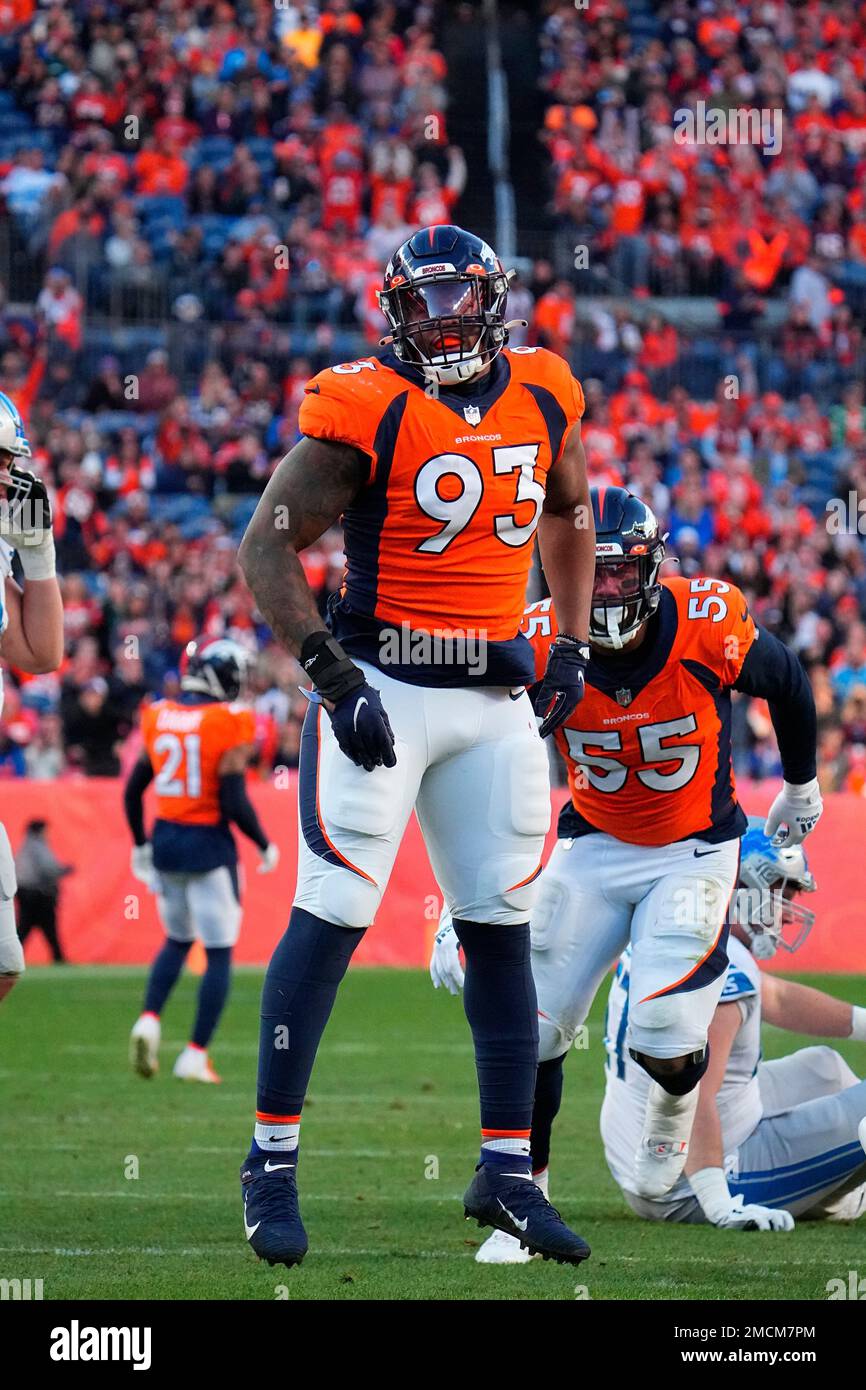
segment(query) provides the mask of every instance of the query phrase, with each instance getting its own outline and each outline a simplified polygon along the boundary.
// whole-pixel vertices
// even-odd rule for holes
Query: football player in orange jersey
[[[531,920],[532,962],[540,1014],[540,1060],[532,1134],[533,1172],[545,1189],[550,1130],[562,1093],[562,1064],[606,972],[630,941],[632,960],[628,1053],[653,1078],[635,1171],[644,1196],[659,1196],[674,1186],[685,1164],[699,1081],[708,1063],[707,1032],[724,981],[727,903],[737,879],[739,843],[747,822],[734,791],[730,741],[731,689],[768,699],[786,778],[767,819],[766,830],[784,845],[798,844],[813,829],[823,809],[816,779],[816,714],[810,686],[799,662],[770,632],[757,630],[741,592],[734,585],[707,578],[658,579],[665,547],[653,512],[638,498],[619,487],[591,490],[596,534],[596,572],[590,622],[591,656],[584,699],[555,734],[567,766],[571,796],[560,814],[559,838],[544,872]],[[523,629],[533,645],[540,673],[557,630],[555,606],[549,598],[528,608]],[[435,977],[446,983],[448,953],[457,953],[446,919],[438,934]]]
[[[178,979],[194,939],[203,943],[207,958],[191,1040],[178,1057],[172,1074],[179,1079],[213,1083],[219,1081],[207,1052],[230,989],[232,951],[242,923],[236,848],[230,826],[233,822],[260,850],[259,872],[272,872],[280,858],[277,847],[268,841],[246,791],[244,776],[255,732],[252,712],[238,703],[249,656],[239,644],[221,638],[189,646],[178,700],[158,700],[143,709],[142,727],[145,749],[125,785],[124,805],[133,840],[132,871],[138,879],[155,892],[167,939],[152,965],[142,1012],[130,1035],[130,1060],[137,1073],[150,1078],[158,1069],[161,1012]],[[158,812],[149,841],[144,830],[143,793],[154,778]]]
[[[547,758],[541,739],[569,715],[583,694],[594,547],[580,426],[584,394],[563,359],[543,349],[507,349],[507,274],[486,242],[452,225],[419,230],[393,254],[379,301],[391,327],[383,354],[324,370],[308,384],[298,420],[304,438],[276,469],[242,542],[239,562],[277,639],[300,659],[315,688],[303,734],[299,774],[299,873],[289,928],[271,960],[263,992],[257,1117],[253,1145],[241,1171],[245,1232],[254,1252],[271,1263],[298,1264],[308,1248],[295,1188],[300,1114],[320,1038],[353,951],[376,914],[411,810],[415,809],[467,959],[466,1011],[473,1035],[481,1098],[482,1156],[463,1202],[466,1216],[521,1235],[530,1249],[575,1264],[590,1253],[530,1181],[529,1134],[537,1053],[537,1014],[530,966],[528,921],[550,809]],[[561,623],[534,711],[525,687],[535,676],[531,646],[519,632],[535,535]],[[297,555],[343,515],[347,572],[324,629]],[[288,1026],[292,1047],[278,1046]]]

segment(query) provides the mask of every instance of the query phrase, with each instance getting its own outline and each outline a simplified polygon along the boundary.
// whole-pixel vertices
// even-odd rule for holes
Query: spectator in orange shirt
[[[145,147],[134,159],[133,170],[136,181],[136,193],[144,195],[181,195],[185,191],[189,178],[189,168],[182,158],[176,154],[174,144],[169,140],[161,149],[153,136],[144,141]]]
[[[568,358],[576,320],[576,294],[572,282],[565,279],[558,279],[547,293],[541,296],[535,306],[534,325],[538,344]]]
[[[623,388],[612,397],[610,403],[610,419],[626,441],[641,435],[652,434],[670,412],[662,407],[650,393],[648,377],[641,371],[634,370],[626,373],[623,382]]]
[[[34,0],[0,0],[0,35],[4,36],[11,35],[31,22],[35,9]]]
[[[677,360],[679,353],[678,334],[673,325],[665,322],[659,314],[652,314],[648,320],[644,332],[641,350],[638,356],[638,365],[648,373],[673,366]]]

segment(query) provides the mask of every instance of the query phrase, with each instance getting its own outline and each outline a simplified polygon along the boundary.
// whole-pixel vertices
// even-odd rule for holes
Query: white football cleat
[[[130,1063],[137,1074],[148,1079],[155,1075],[159,1068],[159,1060],[158,1056],[161,1034],[160,1020],[155,1014],[146,1013],[141,1015],[134,1025],[130,1035],[129,1054]]]
[[[219,1084],[222,1078],[214,1071],[206,1050],[189,1043],[177,1058],[173,1070],[173,1076],[177,1079],[215,1084]]]
[[[500,1230],[494,1230],[477,1251],[475,1257],[475,1262],[490,1264],[524,1264],[534,1258],[528,1249],[522,1247],[518,1238]]]

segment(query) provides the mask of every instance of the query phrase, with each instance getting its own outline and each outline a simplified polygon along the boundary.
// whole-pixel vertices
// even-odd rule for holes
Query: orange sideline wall
[[[60,927],[66,952],[74,963],[148,963],[161,938],[154,900],[129,873],[130,842],[122,807],[122,784],[112,778],[49,783],[5,781],[0,813],[16,850],[28,819],[42,816],[49,821],[49,840],[60,858],[77,866],[62,888]],[[823,819],[808,843],[810,863],[820,887],[807,901],[819,917],[810,938],[791,964],[797,970],[866,973],[866,893],[863,876],[866,859],[866,799],[839,793],[826,799]],[[244,923],[236,959],[245,964],[264,964],[287,923],[296,872],[296,797],[294,778],[285,790],[269,784],[250,783],[250,791],[267,832],[279,843],[282,857],[277,872],[266,876],[256,874],[257,853],[240,835],[244,883]],[[425,966],[441,903],[417,824],[412,819],[378,918],[354,956],[359,965]],[[773,782],[751,785],[740,782],[740,798],[748,813],[765,813],[777,787]],[[42,937],[34,933],[26,944],[27,963],[36,964],[49,959]],[[563,791],[554,794],[555,810],[563,803]]]

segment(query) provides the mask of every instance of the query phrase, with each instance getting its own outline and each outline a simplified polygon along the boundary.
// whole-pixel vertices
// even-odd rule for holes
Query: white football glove
[[[256,870],[258,874],[267,874],[275,870],[279,862],[280,856],[279,848],[276,844],[270,843],[264,851],[260,851],[261,860]]]
[[[730,1192],[725,1174],[721,1168],[709,1167],[690,1175],[689,1182],[709,1223],[721,1229],[776,1231],[790,1231],[794,1229],[794,1218],[787,1210],[773,1209],[755,1204],[744,1205],[742,1193],[733,1198]]]
[[[453,995],[459,994],[464,985],[464,972],[459,956],[459,943],[448,913],[442,916],[440,928],[435,937],[429,968],[432,981],[435,988],[444,987]]]
[[[778,794],[771,807],[765,823],[764,833],[781,849],[800,844],[816,825],[823,811],[823,805],[817,778],[808,783],[796,785],[783,781],[782,791]],[[782,826],[786,827],[785,831],[780,830]]]
[[[131,872],[135,878],[151,891],[155,890],[155,873],[153,865],[153,852],[151,843],[147,842],[140,846],[133,846],[131,854]]]
[[[744,1197],[740,1194],[732,1199],[729,1210],[712,1224],[720,1228],[740,1230],[789,1231],[794,1229],[795,1224],[793,1216],[786,1210],[769,1208],[756,1204],[744,1204]]]

